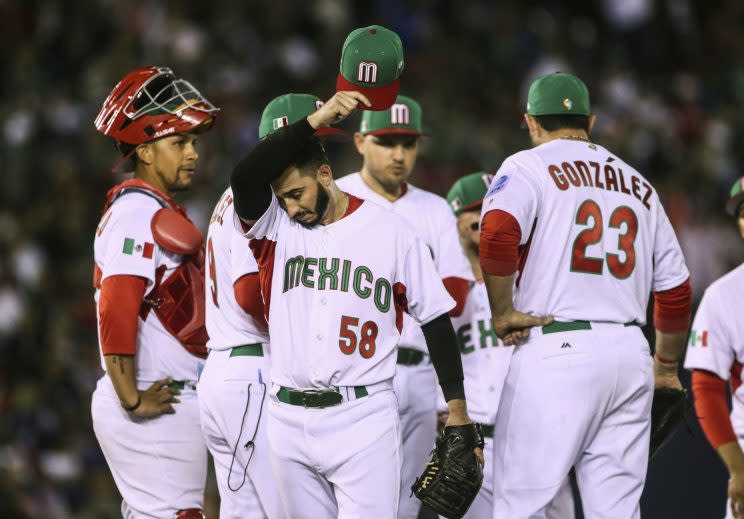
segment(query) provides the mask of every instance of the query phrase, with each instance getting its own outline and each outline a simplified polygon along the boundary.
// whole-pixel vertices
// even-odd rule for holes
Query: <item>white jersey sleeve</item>
[[[512,215],[519,224],[521,232],[520,246],[525,244],[528,239],[537,214],[538,206],[542,190],[542,186],[532,171],[537,170],[537,166],[531,169],[522,167],[511,157],[502,164],[497,172],[484,198],[481,219],[489,212],[493,210],[502,210]],[[529,159],[529,156],[523,156],[523,159]]]
[[[249,246],[250,241],[246,241],[245,237],[238,233],[234,232],[230,234],[231,242],[231,262],[232,266],[231,271],[231,280],[233,284],[242,277],[249,274],[253,274],[258,272],[258,266],[254,256]]]
[[[653,271],[652,290],[656,292],[667,290],[677,287],[690,276],[679,244],[676,235],[666,214],[660,202],[657,202],[657,224],[653,254],[654,267]]]
[[[686,369],[699,369],[712,372],[724,380],[728,380],[731,374],[730,370],[735,361],[735,338],[731,336],[731,329],[726,324],[725,320],[729,312],[721,306],[717,291],[713,286],[706,290],[694,320],[688,343],[686,356],[684,365]]]
[[[99,240],[96,244],[96,260],[102,271],[102,280],[113,275],[132,275],[148,279],[147,291],[153,287],[156,277],[156,268],[160,263],[160,255],[165,253],[155,242],[150,225],[143,225],[142,222],[149,222],[160,206],[156,201],[147,195],[130,193],[116,201],[102,218],[97,232]]]
[[[424,243],[416,237],[405,255],[404,262],[398,275],[398,282],[402,284],[407,302],[407,312],[422,326],[442,314],[446,313],[455,306],[455,302],[446,290],[432,260],[430,252]]]

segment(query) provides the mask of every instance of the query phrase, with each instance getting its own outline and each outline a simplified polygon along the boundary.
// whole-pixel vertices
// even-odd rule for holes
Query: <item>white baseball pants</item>
[[[180,403],[174,404],[175,414],[161,416],[151,419],[133,419],[121,406],[110,379],[105,375],[99,381],[92,397],[92,415],[94,431],[123,500],[122,511],[124,519],[158,519],[174,517],[178,510],[193,508],[203,509],[204,493],[207,471],[207,450],[200,431],[198,402],[194,384],[188,384],[181,392]],[[140,383],[139,389],[145,389],[152,383]]]
[[[198,384],[202,431],[208,448],[214,460],[216,477],[220,496],[220,519],[280,519],[284,517],[276,483],[272,476],[266,432],[268,395],[270,391],[268,358],[260,356],[231,356],[232,350],[211,350]]]
[[[357,398],[345,388],[340,388],[345,400],[341,404],[323,408],[308,408],[279,402],[275,395],[279,388],[274,386],[268,408],[268,431],[272,465],[287,519],[349,519],[394,518],[397,512],[400,487],[400,427],[396,400],[390,381],[371,387],[368,396]]]
[[[542,330],[533,328],[529,340],[516,348],[510,367],[496,421],[494,463],[494,517],[516,519],[548,518],[546,508],[559,491],[571,467],[575,466],[586,519],[636,519],[640,517],[639,501],[644,485],[648,461],[651,401],[653,394],[652,360],[646,340],[638,327],[607,323],[591,323],[592,329],[543,334]]]
[[[437,383],[435,372],[426,354],[424,361],[417,365],[409,366],[398,364],[393,382],[396,396],[398,397],[402,436],[402,460],[400,502],[397,519],[416,519],[422,503],[411,493],[411,487],[423,471],[430,458],[430,453],[434,446],[437,433],[437,412],[436,408],[437,396],[441,391]]]

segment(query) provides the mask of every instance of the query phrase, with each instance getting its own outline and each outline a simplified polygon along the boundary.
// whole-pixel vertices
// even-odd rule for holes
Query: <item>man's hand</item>
[[[444,427],[450,426],[465,425],[473,422],[467,414],[466,404],[465,400],[454,399],[447,402],[449,412]],[[475,448],[474,451],[482,467],[485,466],[484,454],[481,448]]]
[[[332,97],[315,112],[307,117],[308,122],[314,129],[318,129],[319,127],[337,123],[349,116],[360,103],[370,107],[371,105],[367,97],[359,92],[353,91],[342,91],[337,93]]]
[[[174,414],[175,410],[172,404],[181,402],[176,397],[181,392],[168,386],[173,381],[170,377],[156,381],[144,391],[139,391],[140,405],[130,413],[139,418],[153,418],[165,414]]]
[[[519,344],[529,337],[530,328],[534,326],[544,326],[553,322],[553,316],[537,316],[520,312],[513,309],[509,309],[501,315],[493,317],[493,329],[497,336],[503,341],[504,345],[510,346]]]
[[[655,388],[669,388],[682,390],[682,386],[678,376],[678,363],[676,362],[670,363],[661,361],[654,355],[653,367]]]
[[[732,512],[735,519],[744,519],[744,473],[732,472],[730,475],[728,486],[728,496],[730,500]]]

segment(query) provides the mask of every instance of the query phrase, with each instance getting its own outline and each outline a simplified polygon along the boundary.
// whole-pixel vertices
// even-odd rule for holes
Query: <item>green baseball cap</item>
[[[337,78],[336,91],[359,91],[368,98],[372,106],[367,107],[359,103],[358,108],[365,110],[386,110],[394,103],[399,90],[399,79],[404,67],[403,47],[400,39],[396,33],[378,25],[355,29],[349,34],[343,45],[340,64],[340,72]]]
[[[422,135],[426,135],[422,129],[422,110],[420,104],[412,98],[400,95],[396,98],[394,104],[386,110],[382,111],[364,111],[360,125],[360,134],[367,135],[397,134]]]
[[[726,203],[726,209],[727,213],[733,216],[738,216],[739,207],[742,202],[744,202],[744,177],[740,177],[732,187],[729,194],[729,197]]]
[[[448,192],[446,198],[456,216],[459,216],[464,211],[476,209],[480,207],[494,176],[493,173],[480,172],[472,173],[462,177],[455,182]]]
[[[301,119],[306,117],[317,110],[324,104],[322,100],[315,95],[307,94],[290,93],[276,97],[266,105],[262,114],[259,126],[259,138],[261,139],[282,127],[292,124]],[[336,128],[328,127],[321,127],[313,134],[317,136],[330,135],[347,134],[347,132]]]
[[[588,89],[581,79],[571,74],[558,72],[541,76],[533,81],[529,89],[527,104],[527,114],[532,116],[549,115],[590,115],[590,105]]]

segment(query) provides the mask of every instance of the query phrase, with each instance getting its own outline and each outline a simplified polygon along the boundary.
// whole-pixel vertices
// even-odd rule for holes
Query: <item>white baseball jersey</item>
[[[364,181],[360,173],[353,173],[336,180],[336,184],[343,190],[365,200],[369,200],[399,215],[414,228],[419,238],[428,246],[440,279],[455,277],[473,281],[472,271],[462,252],[457,231],[456,221],[451,209],[445,199],[427,191],[417,188],[410,184],[406,184],[406,193],[393,203],[372,190]],[[409,347],[427,352],[423,334],[414,320],[406,315],[400,342],[401,346]]]
[[[254,343],[266,343],[269,339],[266,323],[257,322],[240,307],[236,300],[233,287],[234,283],[244,275],[258,272],[258,266],[246,240],[233,226],[234,212],[232,191],[229,187],[223,194],[215,208],[210,221],[207,240],[205,273],[206,279],[206,325],[209,335],[208,348],[218,350],[228,349],[235,346]]]
[[[268,309],[268,319],[272,348],[272,381],[291,388],[320,388],[368,385],[391,379],[395,373],[397,347],[404,311],[423,324],[449,311],[455,304],[441,282],[427,247],[400,217],[374,204],[361,202],[357,208],[336,222],[307,229],[291,219],[280,207],[277,197],[273,196],[270,207],[247,233],[259,267],[263,297]],[[236,218],[236,229],[242,229],[240,221]]]
[[[494,332],[486,287],[483,281],[477,281],[469,291],[464,311],[460,316],[452,317],[453,326],[456,332],[462,359],[466,400],[468,404],[468,412],[473,421],[494,425],[501,393],[514,348],[504,346]]]
[[[95,263],[101,274],[101,282],[109,276],[120,275],[138,276],[147,280],[146,294],[154,287],[158,270],[163,271],[162,280],[166,280],[181,263],[183,256],[163,250],[154,240],[150,224],[153,216],[162,206],[154,197],[138,192],[131,192],[118,197],[102,217],[98,226],[94,243],[94,253]],[[196,381],[204,360],[189,354],[179,342],[163,326],[154,312],[149,311],[143,321],[141,314],[138,320],[135,365],[137,381],[150,382],[169,376],[176,380]],[[95,292],[97,315],[100,319],[98,308],[100,289]],[[101,353],[101,364],[105,371],[105,362]]]
[[[514,295],[516,309],[541,315],[550,314],[558,321],[582,320],[645,324],[649,292],[671,289],[683,283],[689,276],[677,239],[655,190],[645,178],[618,157],[599,145],[579,140],[557,139],[513,155],[506,159],[497,173],[484,200],[482,217],[492,210],[503,210],[515,218],[521,230],[522,255]]]
[[[717,280],[707,288],[698,308],[690,334],[684,366],[688,369],[699,369],[708,371],[725,380],[730,379],[733,393],[731,418],[735,431],[740,435],[744,430],[744,388],[742,388],[742,359],[744,359],[744,326],[738,312],[744,305],[744,264]]]

